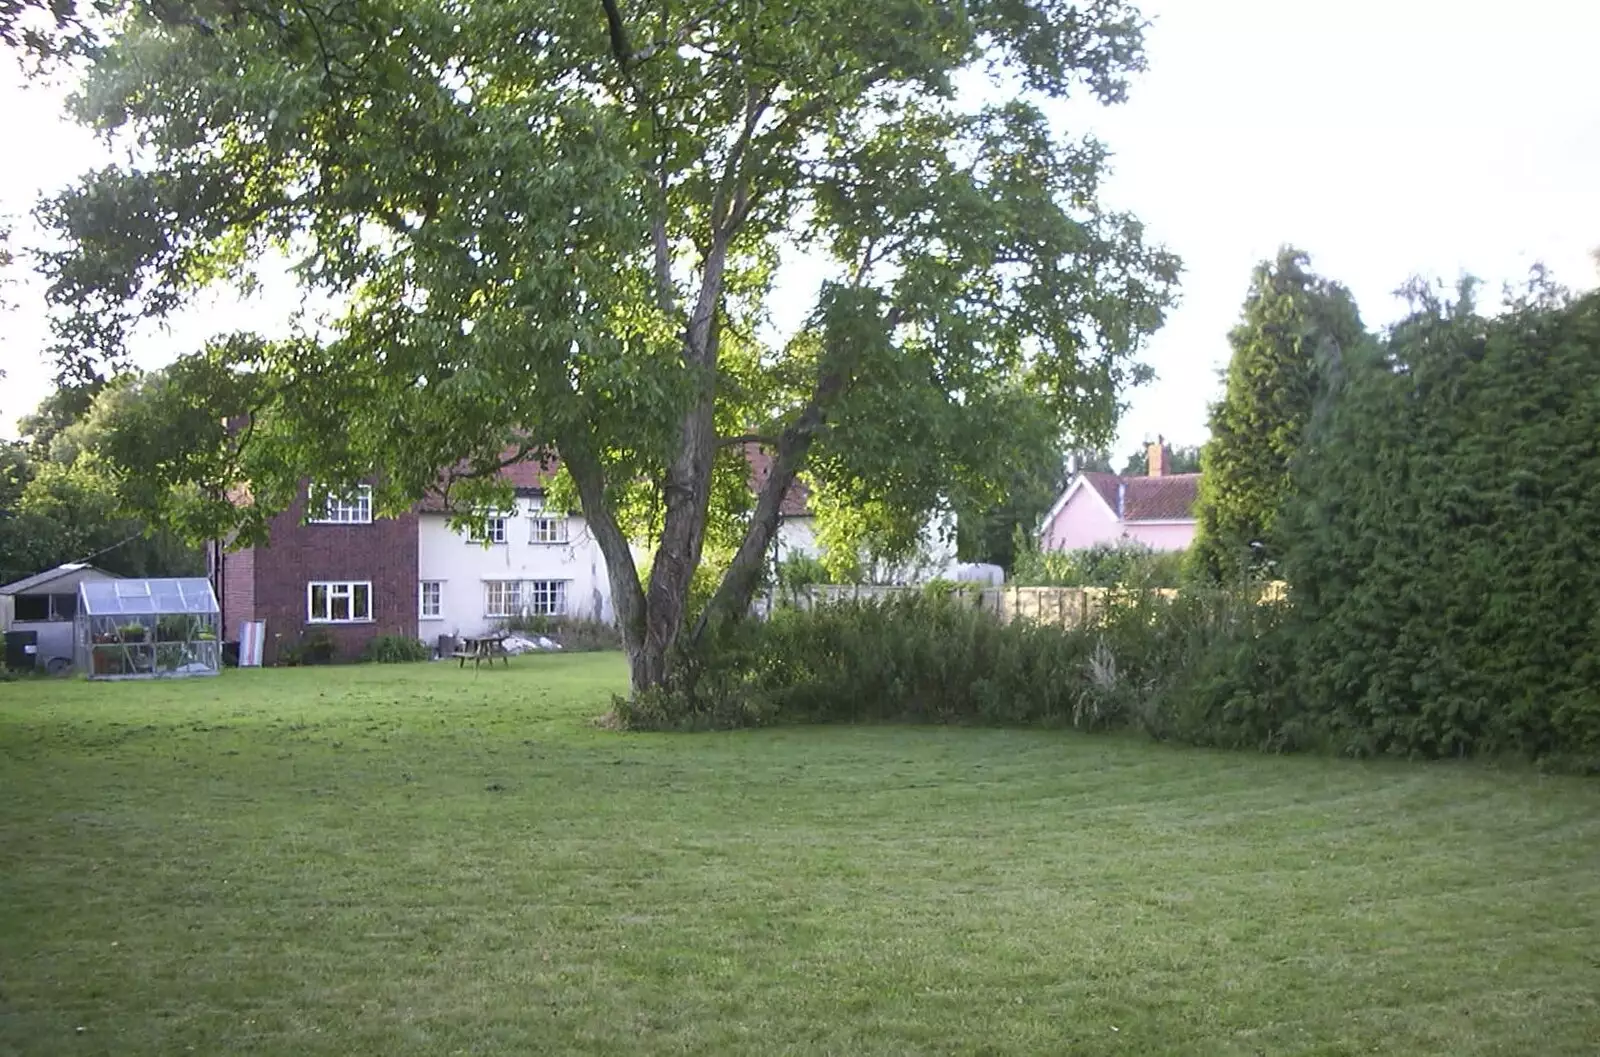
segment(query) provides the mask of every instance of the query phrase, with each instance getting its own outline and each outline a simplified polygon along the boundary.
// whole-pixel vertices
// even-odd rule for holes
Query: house
[[[332,501],[316,516],[306,517],[306,495],[270,521],[268,545],[231,550],[218,541],[208,548],[208,570],[222,607],[224,639],[236,642],[243,622],[265,621],[264,664],[275,663],[278,645],[297,641],[313,629],[328,634],[341,658],[358,657],[375,636],[393,634],[431,641],[444,634],[471,636],[501,625],[510,617],[533,615],[611,620],[613,613],[605,561],[583,518],[544,511],[545,484],[556,468],[550,464],[520,463],[503,471],[515,491],[514,507],[489,518],[483,537],[451,527],[444,503],[430,498],[398,517],[374,518],[369,487]]]
[[[329,500],[326,509],[307,516],[305,491],[288,509],[270,519],[268,545],[231,550],[217,540],[207,546],[208,575],[221,606],[224,641],[237,642],[244,622],[265,621],[264,664],[275,663],[279,644],[293,644],[312,628],[327,632],[341,657],[358,656],[379,633],[418,636],[418,543],[420,516],[414,511],[392,518],[373,518],[370,489],[363,488],[344,500]]]
[[[1170,452],[1161,438],[1147,448],[1148,473],[1144,476],[1120,476],[1115,474],[1089,472],[1076,475],[1046,515],[1039,537],[1041,550],[1079,550],[1103,544],[1137,543],[1158,551],[1185,550],[1195,537],[1196,521],[1194,510],[1201,474],[1169,474]]]
[[[815,558],[820,557],[821,549],[817,541],[814,511],[810,509],[810,489],[804,480],[796,478],[787,490],[780,504],[780,520],[772,545],[771,555],[774,564],[779,564],[796,554]],[[750,466],[750,487],[753,492],[759,493],[771,476],[773,461],[772,455],[753,443],[747,445],[745,454]]]
[[[450,527],[450,513],[440,498],[431,496],[396,518],[375,518],[369,488],[329,502],[319,516],[306,517],[306,491],[292,507],[270,520],[267,546],[230,550],[219,541],[208,547],[208,570],[222,607],[224,640],[236,642],[245,621],[266,622],[264,664],[274,663],[279,643],[294,643],[312,629],[327,633],[341,658],[356,657],[379,634],[397,634],[433,642],[441,635],[474,636],[503,625],[512,617],[582,618],[612,623],[615,617],[607,564],[584,517],[546,509],[546,487],[559,468],[554,460],[517,462],[501,471],[514,493],[513,507],[488,517],[482,534]],[[805,486],[797,483],[784,498],[778,550],[815,552]],[[751,457],[753,475],[764,481],[772,461],[758,452]]]
[[[554,463],[520,462],[502,473],[515,489],[514,507],[489,518],[483,537],[452,529],[441,503],[424,503],[418,510],[418,631],[428,641],[441,634],[475,635],[516,616],[569,617],[611,622],[615,619],[606,560],[583,517],[545,509],[545,486],[558,470]]]
[[[29,634],[33,635],[33,664],[54,673],[71,667],[74,652],[74,620],[78,611],[78,587],[85,582],[120,579],[117,575],[83,563],[62,565],[0,587],[0,631],[21,633],[20,643]]]

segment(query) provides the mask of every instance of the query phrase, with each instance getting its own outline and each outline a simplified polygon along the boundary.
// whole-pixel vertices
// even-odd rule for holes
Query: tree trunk
[[[662,683],[665,673],[664,653],[651,654],[646,647],[646,599],[641,588],[629,541],[622,530],[606,493],[603,469],[585,435],[562,438],[562,456],[578,490],[584,515],[605,559],[617,618],[630,666],[630,681],[633,692]]]

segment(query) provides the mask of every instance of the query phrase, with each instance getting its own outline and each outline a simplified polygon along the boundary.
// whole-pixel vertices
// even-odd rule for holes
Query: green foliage
[[[1600,501],[1600,296],[1571,301],[1537,274],[1530,291],[1503,315],[1488,319],[1473,311],[1469,286],[1453,304],[1415,287],[1416,313],[1397,327],[1383,350],[1350,352],[1340,361],[1339,384],[1319,414],[1296,478],[1299,500],[1291,515],[1285,564],[1296,609],[1297,692],[1322,718],[1338,748],[1349,753],[1448,756],[1473,753],[1553,754],[1600,762],[1600,572],[1592,543]]]
[[[205,569],[202,553],[156,523],[129,514],[126,479],[108,455],[118,418],[145,407],[145,379],[127,377],[109,385],[98,383],[60,388],[18,423],[24,440],[0,447],[0,583],[92,555],[96,565],[127,576],[199,575]],[[176,446],[180,440],[168,434],[165,443]]]
[[[827,584],[833,582],[829,569],[821,560],[803,552],[794,552],[777,564],[775,574],[776,584],[783,596],[792,598],[806,587],[816,584]]]
[[[430,647],[413,636],[397,634],[383,634],[375,637],[369,642],[364,652],[363,660],[378,663],[410,663],[430,660],[432,653]]]
[[[324,628],[307,628],[295,639],[277,643],[277,665],[287,667],[328,664],[333,662],[337,654],[337,646],[332,637]]]
[[[88,67],[75,113],[98,132],[140,143],[140,164],[94,171],[41,209],[63,246],[46,260],[66,368],[87,376],[124,361],[128,329],[177,310],[208,285],[251,286],[259,261],[286,252],[306,292],[339,306],[330,325],[285,342],[226,335],[174,365],[155,401],[166,412],[120,429],[114,460],[139,510],[194,537],[258,539],[308,475],[338,488],[375,474],[378,511],[404,510],[452,468],[467,476],[454,496],[471,506],[506,498],[492,476],[508,446],[527,459],[559,453],[609,566],[624,634],[657,657],[689,626],[691,583],[706,554],[728,553],[726,611],[742,611],[778,516],[775,502],[756,520],[736,437],[769,437],[786,469],[767,484],[773,498],[803,469],[840,537],[894,554],[935,509],[969,513],[995,508],[1023,449],[1045,432],[1103,442],[1125,387],[1149,376],[1134,357],[1170,302],[1178,261],[1146,243],[1139,222],[1098,204],[1105,148],[1057,134],[1043,104],[1074,93],[1116,103],[1142,62],[1142,18],[1121,0],[1084,7],[1058,0],[998,3],[670,0],[651,5],[383,0],[332,13],[317,6],[239,9],[205,27],[135,4]],[[824,276],[796,330],[769,341],[782,251],[797,244],[819,258]],[[654,543],[648,593],[627,546],[630,537]],[[1006,98],[988,105],[965,87],[987,76]],[[221,422],[249,415],[250,427],[229,433]],[[248,481],[250,503],[228,499]]]
[[[727,628],[714,647],[686,660],[684,682],[655,694],[614,704],[616,721],[631,729],[709,729],[789,723],[906,721],[1061,726],[1098,730],[1132,726],[1154,734],[1205,743],[1285,748],[1297,745],[1286,717],[1252,699],[1246,708],[1231,699],[1240,645],[1264,633],[1277,610],[1234,595],[1202,591],[1171,600],[1144,590],[1117,593],[1089,626],[1066,628],[1023,621],[1003,624],[973,604],[977,593],[929,590],[881,601],[845,602],[807,610],[779,609],[768,621]]]
[[[1176,588],[1183,579],[1185,552],[1157,552],[1138,543],[1100,544],[1090,548],[1071,551],[1041,551],[1035,546],[1022,547],[1009,581],[1019,586],[1124,587]]]
[[[1273,578],[1285,544],[1276,526],[1290,490],[1290,471],[1315,404],[1326,385],[1325,372],[1343,354],[1369,342],[1350,291],[1309,271],[1309,257],[1286,246],[1273,261],[1257,266],[1239,325],[1228,335],[1233,352],[1227,372],[1225,398],[1211,408],[1210,439],[1203,449],[1196,538],[1190,550],[1193,574],[1205,582],[1230,582],[1252,577]]]

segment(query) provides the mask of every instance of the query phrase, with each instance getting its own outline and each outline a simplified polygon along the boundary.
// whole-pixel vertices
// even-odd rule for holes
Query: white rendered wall
[[[568,542],[563,544],[531,543],[531,520],[537,508],[537,500],[518,498],[516,514],[507,515],[506,543],[487,545],[469,542],[465,532],[451,531],[446,515],[426,513],[419,516],[419,581],[441,582],[441,615],[437,618],[419,618],[419,634],[426,642],[441,634],[474,635],[503,623],[500,618],[485,617],[485,580],[566,580],[567,616],[611,621],[615,618],[604,557],[582,517],[567,517]]]

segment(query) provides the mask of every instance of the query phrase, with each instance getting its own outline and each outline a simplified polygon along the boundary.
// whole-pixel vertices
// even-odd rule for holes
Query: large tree
[[[1278,519],[1291,488],[1290,471],[1318,397],[1328,365],[1337,361],[1342,352],[1367,340],[1354,299],[1346,287],[1312,273],[1306,253],[1285,246],[1273,261],[1263,261],[1255,270],[1239,324],[1228,334],[1232,352],[1223,400],[1211,407],[1209,440],[1202,449],[1196,537],[1189,551],[1191,572],[1208,581],[1231,581],[1256,575],[1270,575],[1281,557],[1282,543],[1276,533]]]
[[[507,459],[558,457],[607,561],[636,689],[665,683],[676,645],[748,609],[788,486],[804,469],[822,508],[867,530],[913,540],[925,513],[991,504],[1040,410],[1060,434],[1102,443],[1116,417],[1119,389],[1144,375],[1133,357],[1167,306],[1177,261],[1145,243],[1138,222],[1097,204],[1104,149],[1056,135],[1036,103],[1080,92],[1115,103],[1143,62],[1139,13],[1120,0],[885,0],[544,0],[380,0],[359,4],[243,0],[182,17],[129,10],[90,69],[75,112],[96,129],[138,144],[137,162],[94,171],[43,210],[68,247],[48,262],[69,367],[119,359],[129,324],[173,311],[210,283],[248,284],[271,249],[288,255],[299,282],[344,308],[294,341],[227,335],[173,367],[165,392],[181,406],[205,408],[180,450],[140,449],[151,513],[195,533],[255,539],[309,477],[332,489],[375,475],[379,509],[402,510],[453,471],[452,501],[472,510],[505,498],[493,475]],[[709,547],[726,555],[726,571],[693,623],[689,587]],[[816,291],[780,284],[784,263],[803,251],[828,268]],[[742,452],[752,440],[771,449],[774,469],[752,502]],[[642,578],[628,541],[645,536],[655,547]],[[792,333],[773,314],[801,299],[807,306]]]

